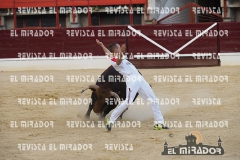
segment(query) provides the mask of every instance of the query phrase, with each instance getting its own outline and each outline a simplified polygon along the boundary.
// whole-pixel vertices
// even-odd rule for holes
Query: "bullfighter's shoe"
[[[159,130],[166,129],[170,129],[168,127],[163,125],[164,124],[155,124],[154,126],[154,130]]]
[[[107,119],[106,126],[107,130],[110,131],[111,131],[111,130],[113,123],[111,123],[109,119]]]

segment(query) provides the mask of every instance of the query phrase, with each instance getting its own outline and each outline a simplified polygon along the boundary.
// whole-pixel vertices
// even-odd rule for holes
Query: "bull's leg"
[[[107,105],[106,102],[103,108],[103,113],[102,114],[99,118],[100,120],[104,120],[106,115],[117,106],[115,105]]]
[[[90,118],[91,111],[92,111],[95,103],[97,99],[97,96],[95,90],[94,93],[93,91],[91,95],[92,103],[89,104],[89,107],[87,113],[85,114],[85,118],[88,119]]]
[[[93,107],[90,103],[87,113],[85,114],[85,118],[88,119],[90,118],[90,115],[93,108]]]
[[[110,109],[109,111],[109,107],[111,106],[109,106],[105,103],[103,107],[102,113],[103,114],[99,115],[99,120],[105,120],[105,116],[112,110]]]
[[[108,105],[110,106],[105,106],[103,113],[99,118],[100,119],[105,119],[105,116],[112,110],[117,106],[113,105],[115,106],[112,105]],[[122,119],[122,117],[125,111],[129,109],[128,108],[125,110],[124,111],[118,118],[118,119]]]
[[[105,119],[105,116],[107,116],[103,114],[99,116],[99,120],[102,121],[106,120]]]

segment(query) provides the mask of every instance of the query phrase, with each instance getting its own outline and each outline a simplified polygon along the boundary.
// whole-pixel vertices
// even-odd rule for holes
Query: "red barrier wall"
[[[156,52],[160,53],[165,52],[140,36],[132,36],[128,37],[124,36],[108,36],[108,31],[111,30],[116,31],[120,30],[122,32],[127,30],[127,26],[110,26],[106,27],[93,27],[61,29],[44,29],[41,31],[53,31],[55,36],[41,37],[22,37],[21,32],[22,30],[0,30],[0,58],[18,58],[18,53],[27,52],[44,52],[47,54],[50,52],[54,52],[55,56],[59,56],[60,52],[70,52],[91,53],[95,56],[104,54],[100,48],[96,45],[95,40],[97,38],[102,41],[108,46],[110,43],[115,41],[121,44],[123,43],[127,43],[128,52],[135,54],[140,53]],[[205,23],[203,24],[183,24],[161,25],[132,26],[136,29],[139,29],[144,34],[158,43],[170,51],[173,52],[195,37],[196,33],[195,30],[205,30],[214,23]],[[240,52],[240,22],[236,23],[220,23],[211,30],[228,30],[228,36],[222,36],[213,37],[205,36],[201,37],[182,50],[179,54],[194,53],[207,53],[230,52]],[[182,31],[182,36],[160,36],[156,37],[154,34],[154,30],[173,30]],[[74,32],[83,31],[87,32],[88,29],[90,35],[94,32],[93,36],[76,36],[69,36],[66,32],[72,31]],[[185,36],[186,30],[191,30],[192,36]],[[102,29],[106,36],[99,36],[97,32],[102,32]],[[15,31],[16,31],[18,37],[13,36]],[[40,31],[33,28],[33,32]]]
[[[230,23],[225,22],[227,23],[219,23],[219,30],[228,30],[229,32],[229,36],[227,37],[221,37],[220,40],[219,44],[220,50],[221,53],[236,52],[240,52],[240,22],[232,23],[228,22]]]
[[[98,38],[102,41],[108,46],[111,42],[117,41],[122,44],[127,42],[125,37],[118,37],[116,40],[116,37],[103,37],[98,36],[98,31],[107,33],[108,30],[114,27],[89,27],[85,28],[79,28],[75,29],[71,28],[67,29],[47,29],[49,30],[44,29],[41,31],[47,31],[54,32],[54,36],[42,37],[21,37],[21,30],[15,30],[18,37],[10,37],[11,30],[0,30],[0,58],[18,58],[18,53],[45,53],[47,57],[48,53],[55,53],[55,57],[59,57],[61,52],[67,53],[71,52],[72,53],[90,53],[94,56],[104,55],[104,52],[100,48],[100,47],[96,45],[95,39]],[[82,32],[82,36],[77,36],[77,34],[73,34],[71,37],[71,32],[75,33],[79,31],[80,32],[84,30],[85,32],[89,31],[89,36],[84,36]],[[124,30],[127,28],[124,26],[116,26],[113,30]],[[40,31],[40,30],[33,29],[33,32]],[[70,32],[70,36],[66,33]],[[91,36],[91,34],[94,35],[95,36]]]

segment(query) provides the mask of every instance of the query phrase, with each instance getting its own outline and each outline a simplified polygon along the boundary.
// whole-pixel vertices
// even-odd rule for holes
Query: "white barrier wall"
[[[17,71],[38,70],[70,70],[91,69],[105,69],[110,66],[110,60],[104,56],[95,56],[97,57],[92,57],[92,59],[28,59],[24,60],[20,59],[0,59],[0,71]],[[221,61],[221,66],[231,66],[240,65],[240,53],[219,53],[219,54]]]
[[[110,60],[104,56],[102,57],[98,56],[100,57],[92,57],[92,59],[28,59],[24,60],[18,59],[0,59],[0,71],[17,71],[36,70],[70,70],[89,69],[105,69],[110,66]]]
[[[221,62],[221,66],[231,66],[240,65],[240,53],[219,53],[220,58]]]

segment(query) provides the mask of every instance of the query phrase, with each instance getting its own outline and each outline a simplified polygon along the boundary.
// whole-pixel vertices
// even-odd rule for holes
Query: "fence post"
[[[194,5],[193,1],[192,3],[191,1],[190,8],[190,22],[191,24],[195,23],[195,17],[193,9]]]

